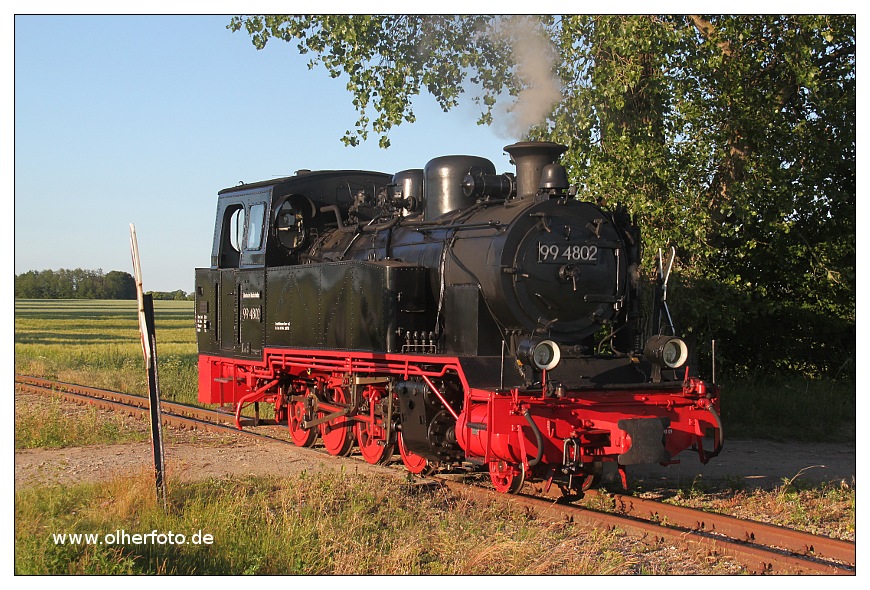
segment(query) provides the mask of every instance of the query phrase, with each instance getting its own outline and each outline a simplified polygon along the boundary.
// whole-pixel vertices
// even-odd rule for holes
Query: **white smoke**
[[[557,53],[551,41],[545,33],[540,22],[530,16],[509,16],[502,19],[492,34],[511,44],[516,75],[520,82],[520,90],[513,103],[503,108],[503,114],[496,113],[494,118],[496,130],[513,139],[523,138],[535,126],[543,123],[552,110],[555,104],[562,100],[562,83],[554,71],[554,65]]]

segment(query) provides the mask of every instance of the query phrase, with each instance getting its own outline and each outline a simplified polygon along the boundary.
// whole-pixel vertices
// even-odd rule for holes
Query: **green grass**
[[[130,301],[49,300],[15,300],[15,367],[17,372],[143,395],[148,393],[139,337],[136,302]],[[799,378],[763,377],[722,383],[722,415],[727,437],[836,442],[851,442],[855,440],[856,416],[855,383],[848,382],[812,381]],[[197,401],[197,354],[192,301],[154,301],[161,393],[165,400],[193,403]],[[262,417],[267,418],[272,414],[264,407]]]
[[[815,534],[854,540],[856,531],[856,492],[855,481],[832,481],[819,483],[794,479],[784,480],[780,486],[771,490],[745,490],[739,481],[733,488],[720,483],[715,486],[709,487],[694,483],[690,486],[677,489],[672,497],[664,500],[669,503],[752,519],[758,519],[758,515],[763,514],[766,522]]]
[[[811,442],[854,442],[856,438],[856,386],[851,382],[812,381],[799,378],[775,377],[760,377],[755,379],[738,381],[724,384],[722,394],[722,416],[727,438],[760,438],[778,440],[793,440]]]
[[[126,428],[123,417],[115,413],[102,412],[94,407],[84,407],[71,416],[64,407],[62,400],[56,397],[47,397],[34,404],[15,404],[15,449],[46,448],[57,448],[98,444],[114,444],[135,441],[143,441],[148,439],[147,434]]]
[[[566,523],[554,524],[531,517],[524,509],[499,502],[480,503],[445,490],[414,486],[399,480],[346,472],[305,473],[293,479],[253,478],[229,481],[215,480],[181,485],[171,491],[171,510],[166,514],[156,507],[149,479],[145,476],[89,485],[26,489],[15,494],[15,574],[168,574],[225,575],[248,574],[351,575],[436,574],[565,574],[596,575],[661,571],[663,565],[650,557],[657,549],[627,549],[618,531],[585,531]],[[121,529],[129,533],[180,533],[189,538],[198,531],[213,536],[213,544],[57,544],[53,533],[93,533],[102,536]]]
[[[142,395],[147,395],[147,384],[138,326],[136,301],[50,300],[15,300],[15,372]],[[193,301],[163,301],[154,301],[160,386],[163,399],[194,404],[197,397],[197,383],[196,366],[197,354],[193,315]]]

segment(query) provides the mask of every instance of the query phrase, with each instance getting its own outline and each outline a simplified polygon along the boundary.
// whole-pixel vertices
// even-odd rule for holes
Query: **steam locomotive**
[[[604,462],[616,462],[624,484],[628,465],[673,462],[680,452],[692,448],[704,463],[723,447],[718,387],[689,374],[687,345],[674,332],[666,306],[664,278],[655,290],[653,333],[647,337],[641,331],[640,270],[642,244],[638,226],[622,206],[610,211],[576,198],[559,159],[566,147],[551,142],[521,142],[505,147],[517,172],[498,174],[491,160],[457,154],[435,158],[423,167],[393,174],[351,170],[299,171],[290,177],[236,186],[219,192],[211,265],[194,271],[200,402],[232,405],[240,428],[243,407],[269,403],[297,446],[311,447],[319,440],[330,455],[347,456],[357,447],[367,463],[388,463],[397,450],[407,470],[417,474],[449,469],[487,470],[496,490],[516,493],[527,480],[555,484],[568,495],[598,484]]]

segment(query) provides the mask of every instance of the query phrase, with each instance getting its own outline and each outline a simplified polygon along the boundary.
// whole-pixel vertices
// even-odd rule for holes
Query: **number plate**
[[[551,244],[539,242],[537,263],[581,264],[594,264],[598,262],[599,246],[592,244],[584,244],[567,242]]]

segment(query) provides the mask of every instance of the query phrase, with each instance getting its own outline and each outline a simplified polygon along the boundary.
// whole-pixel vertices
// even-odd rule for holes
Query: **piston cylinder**
[[[498,396],[485,401],[472,401],[460,414],[456,424],[456,440],[469,457],[486,458],[490,461],[501,460],[517,464],[525,459],[531,460],[538,454],[538,448],[534,434],[523,416],[519,416],[512,412],[512,402],[510,397]]]

